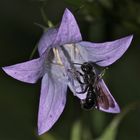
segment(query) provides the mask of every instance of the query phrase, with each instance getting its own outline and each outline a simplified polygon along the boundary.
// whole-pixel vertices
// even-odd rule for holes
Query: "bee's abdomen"
[[[84,99],[84,103],[82,103],[82,108],[86,109],[87,110],[91,109],[91,108],[95,107],[96,103],[96,96],[93,90],[88,90],[87,96],[85,100]]]

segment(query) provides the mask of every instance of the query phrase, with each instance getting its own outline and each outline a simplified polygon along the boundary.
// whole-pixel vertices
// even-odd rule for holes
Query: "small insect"
[[[100,73],[98,75],[92,62],[84,62],[83,64],[75,63],[73,64],[80,65],[81,65],[81,71],[83,72],[77,71],[76,72],[77,74],[76,79],[82,87],[84,87],[85,88],[81,91],[76,93],[78,94],[82,94],[87,93],[86,98],[81,100],[81,107],[84,109],[89,110],[93,108],[98,108],[96,109],[108,112],[117,113],[119,112],[119,108],[115,100],[112,95],[111,95],[104,82],[102,78],[104,74],[106,69],[105,69]]]

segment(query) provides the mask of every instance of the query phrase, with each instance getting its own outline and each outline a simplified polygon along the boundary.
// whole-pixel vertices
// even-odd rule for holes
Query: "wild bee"
[[[115,100],[109,91],[104,83],[102,78],[105,72],[106,68],[102,71],[99,73],[97,73],[95,68],[92,62],[84,62],[83,64],[75,63],[73,64],[77,65],[81,65],[81,71],[76,71],[75,77],[81,86],[85,88],[81,91],[76,93],[78,94],[82,94],[87,93],[86,96],[86,98],[81,100],[81,107],[84,109],[88,110],[93,108],[97,108],[99,110],[105,111],[107,112],[118,113],[119,111],[118,106]],[[116,110],[117,108],[118,110]]]

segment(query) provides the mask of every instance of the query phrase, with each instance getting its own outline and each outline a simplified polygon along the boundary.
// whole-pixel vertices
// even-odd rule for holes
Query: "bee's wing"
[[[120,109],[117,103],[114,98],[111,94],[109,90],[103,80],[102,78],[101,80],[99,80],[96,86],[97,94],[98,95],[99,95],[97,98],[97,106],[96,108],[102,111],[108,112],[111,113],[119,113],[120,111]]]

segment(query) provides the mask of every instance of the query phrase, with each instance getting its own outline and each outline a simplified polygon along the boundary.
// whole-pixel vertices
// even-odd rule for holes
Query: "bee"
[[[77,92],[77,94],[82,94],[87,93],[86,96],[86,98],[81,100],[81,107],[86,110],[90,110],[91,109],[96,108],[99,110],[101,110],[107,112],[116,113],[120,112],[119,106],[118,105],[113,97],[106,86],[102,78],[105,72],[106,68],[102,71],[100,72],[102,73],[97,73],[95,68],[92,62],[84,62],[83,64],[75,63],[73,64],[80,65],[81,65],[81,73],[80,71],[76,71],[76,79],[82,87],[84,87],[85,88],[81,90],[83,91]]]

